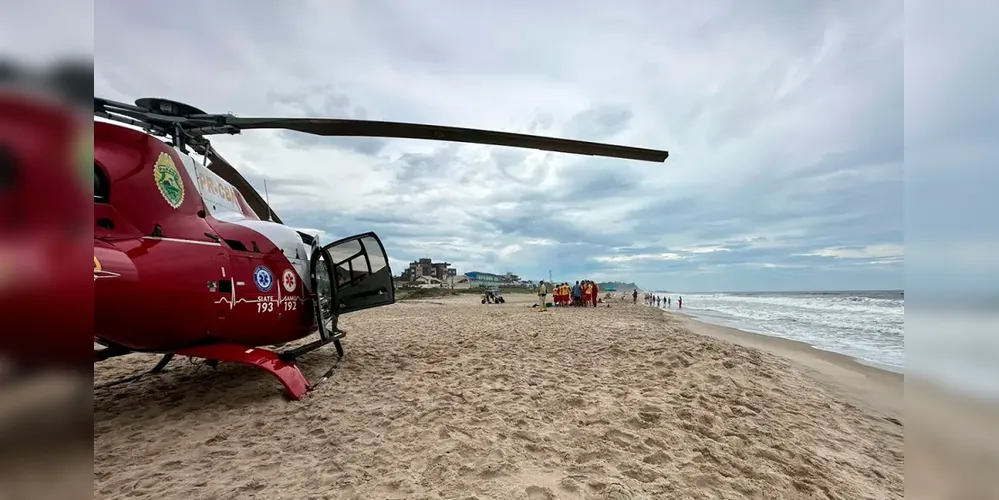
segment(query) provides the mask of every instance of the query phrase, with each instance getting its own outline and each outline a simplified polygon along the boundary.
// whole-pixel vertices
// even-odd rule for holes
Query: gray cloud
[[[598,141],[605,141],[626,130],[635,114],[625,106],[606,105],[596,105],[573,116],[569,119],[564,128],[565,135],[585,140]]]

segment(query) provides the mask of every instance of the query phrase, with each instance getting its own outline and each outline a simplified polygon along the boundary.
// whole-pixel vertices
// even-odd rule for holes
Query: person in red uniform
[[[592,286],[591,282],[585,280],[583,287],[583,301],[582,306],[585,307],[589,306],[589,305],[592,300]]]
[[[592,287],[592,301],[593,307],[597,307],[599,295],[599,288],[596,282],[593,282]]]

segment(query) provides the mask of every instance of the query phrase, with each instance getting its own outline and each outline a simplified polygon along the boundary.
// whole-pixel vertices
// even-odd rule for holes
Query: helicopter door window
[[[349,240],[328,248],[327,249],[328,252],[332,261],[338,265],[344,264],[363,252],[361,244],[358,240]]]
[[[335,273],[337,284],[337,288],[343,288],[350,285],[350,277],[351,275],[349,267],[349,262],[345,262],[340,264],[335,267]]]
[[[351,284],[356,284],[368,277],[370,273],[366,256],[362,254],[351,260],[350,263],[351,278],[352,276]]]
[[[369,271],[371,274],[375,274],[388,267],[388,265],[383,251],[380,244],[374,238],[366,237],[361,239],[368,261]]]

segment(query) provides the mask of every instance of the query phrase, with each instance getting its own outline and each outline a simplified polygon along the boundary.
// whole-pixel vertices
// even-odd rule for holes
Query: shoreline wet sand
[[[685,312],[666,310],[666,314],[672,314],[681,319],[682,325],[693,333],[771,353],[793,362],[813,379],[842,397],[850,399],[853,403],[866,405],[871,410],[883,413],[890,418],[901,419],[905,408],[904,391],[905,375],[897,371],[869,364],[847,355],[817,348],[808,343],[746,331],[701,321]]]
[[[903,417],[889,406],[868,404],[862,392],[844,396],[867,380],[871,394],[876,393],[874,371],[862,376],[826,358],[831,367],[804,363],[805,355],[786,346],[787,358],[737,343],[731,332],[710,329],[656,309],[611,301],[611,307],[538,311],[528,308],[533,297],[510,294],[504,305],[481,305],[474,295],[404,302],[343,317],[347,357],[330,382],[299,402],[284,401],[275,380],[251,368],[224,364],[214,370],[177,360],[165,374],[94,394],[94,498],[343,498],[372,499],[446,498],[477,499],[629,498],[903,498]],[[155,363],[155,356],[114,359],[95,367],[95,383],[137,372]],[[332,349],[311,354],[301,364],[310,377],[324,371],[334,357]],[[809,348],[817,360],[830,353]]]

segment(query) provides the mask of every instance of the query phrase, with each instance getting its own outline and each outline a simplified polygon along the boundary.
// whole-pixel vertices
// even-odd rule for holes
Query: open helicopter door
[[[330,339],[337,328],[337,317],[335,313],[335,297],[332,285],[334,273],[332,263],[328,254],[313,240],[310,263],[312,289],[315,293],[314,306],[320,338],[324,340]]]
[[[339,240],[324,246],[322,252],[331,269],[331,283],[336,306],[333,310],[335,316],[360,310],[392,304],[395,300],[393,279],[384,247],[376,234],[371,231]]]

